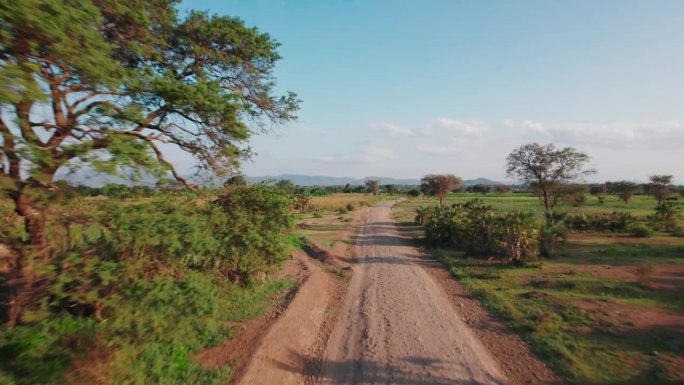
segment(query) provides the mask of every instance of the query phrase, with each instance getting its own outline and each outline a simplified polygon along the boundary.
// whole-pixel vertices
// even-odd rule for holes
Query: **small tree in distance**
[[[437,175],[430,174],[423,177],[421,180],[420,190],[427,196],[437,196],[439,199],[440,205],[443,205],[443,200],[449,192],[459,187],[461,183],[461,179],[453,174]]]
[[[406,192],[407,196],[414,198],[419,197],[421,193],[420,190],[413,188]]]
[[[650,182],[648,193],[654,197],[657,201],[659,205],[670,196],[670,190],[669,185],[671,184],[673,177],[672,175],[652,175],[648,177]]]
[[[603,185],[594,185],[590,187],[590,194],[596,196],[598,200],[599,204],[603,204],[605,201],[605,195],[607,194],[608,190],[606,184],[601,184]]]
[[[379,184],[378,180],[367,180],[365,183],[368,188],[372,193],[373,195],[377,195],[379,188]]]
[[[611,188],[618,196],[624,203],[628,204],[637,190],[639,189],[639,186],[635,183],[627,181],[620,181],[616,182],[609,183],[611,184]]]
[[[384,186],[383,186],[385,190],[388,194],[393,194],[397,192],[397,187],[393,184],[388,184]]]
[[[503,185],[497,185],[496,188],[496,192],[499,194],[506,194],[511,192],[511,187],[507,185]]]
[[[485,195],[491,191],[491,187],[490,185],[482,184],[478,184],[474,186],[473,185],[472,190],[473,192],[478,193]]]

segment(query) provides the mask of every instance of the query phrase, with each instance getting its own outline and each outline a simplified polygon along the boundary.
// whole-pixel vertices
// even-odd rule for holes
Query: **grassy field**
[[[558,247],[557,256],[552,259],[533,261],[525,265],[503,265],[494,261],[470,258],[461,252],[450,250],[431,250],[459,279],[476,293],[487,307],[497,313],[529,341],[534,351],[560,375],[574,384],[684,384],[684,239],[663,234],[645,239],[633,238],[623,234],[571,234],[567,242]],[[455,194],[449,197],[449,204],[479,197],[501,211],[516,209],[542,212],[536,197],[519,195],[489,196],[482,197],[471,194]],[[616,201],[613,196],[606,204],[598,206],[594,197],[585,207],[562,207],[570,212],[588,211],[595,212],[628,211],[637,216],[649,215],[656,203],[650,197],[637,197],[628,206]],[[437,203],[435,199],[414,199],[402,203],[395,210],[397,217],[406,222],[411,221],[416,207]]]
[[[299,213],[294,216],[297,224],[294,234],[299,236],[303,236],[310,239],[320,246],[330,249],[334,248],[336,243],[336,239],[340,233],[346,229],[347,225],[352,219],[355,210],[361,207],[372,205],[388,197],[384,196],[375,196],[368,194],[334,194],[329,196],[317,197],[312,197],[312,209],[305,213]]]
[[[445,201],[445,204],[462,203],[477,198],[492,206],[494,210],[503,211],[521,210],[539,213],[540,219],[543,214],[543,207],[537,197],[532,194],[506,194],[502,195],[494,194],[485,195],[470,193],[450,193]],[[636,195],[628,205],[614,196],[607,196],[604,204],[599,204],[597,199],[592,196],[587,196],[586,205],[575,207],[568,205],[560,205],[558,210],[574,214],[582,212],[589,213],[610,213],[614,211],[625,211],[636,216],[645,216],[653,213],[656,202],[651,196]],[[402,204],[397,214],[405,218],[412,217],[414,211],[418,207],[438,204],[438,199],[421,197],[409,199]]]

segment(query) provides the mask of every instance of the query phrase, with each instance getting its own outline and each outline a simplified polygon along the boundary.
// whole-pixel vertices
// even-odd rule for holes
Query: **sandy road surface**
[[[418,251],[412,247],[398,234],[391,216],[391,202],[386,202],[370,209],[356,244],[354,272],[338,322],[329,338],[318,380],[318,384],[345,384],[466,385],[502,384],[506,382],[495,362],[462,321],[443,290],[417,262]]]
[[[240,385],[270,385],[281,384],[286,385],[303,384],[306,380],[306,361],[303,355],[315,342],[324,318],[328,298],[332,285],[330,277],[310,261],[308,256],[302,252],[296,252],[293,257],[301,262],[309,272],[309,276],[278,322],[273,325],[264,337],[261,348],[256,351],[239,382]]]

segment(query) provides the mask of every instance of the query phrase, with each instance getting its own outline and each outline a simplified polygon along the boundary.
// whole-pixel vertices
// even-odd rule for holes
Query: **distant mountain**
[[[495,181],[485,178],[477,178],[475,179],[463,180],[462,185],[466,187],[471,186],[478,185],[476,184],[493,185],[500,185],[505,183]]]
[[[258,183],[269,180],[278,180],[285,179],[290,180],[297,185],[304,186],[319,186],[342,185],[350,184],[351,185],[362,185],[368,180],[378,180],[381,185],[387,184],[406,185],[416,185],[420,184],[420,181],[416,179],[399,179],[395,178],[371,176],[363,178],[340,177],[318,176],[302,175],[282,174],[284,175],[272,176],[261,176],[247,177],[248,182],[253,183]]]
[[[265,181],[286,179],[290,180],[297,185],[304,186],[317,186],[344,185],[348,184],[353,185],[362,185],[368,180],[378,180],[381,185],[389,184],[402,185],[420,185],[420,179],[403,179],[375,176],[371,176],[363,178],[339,177],[320,176],[300,175],[284,174],[276,176],[259,176],[247,177],[248,183],[259,183]],[[462,183],[465,187],[479,184],[496,185],[503,184],[498,182],[485,178],[464,180]]]
[[[154,185],[156,178],[147,174],[142,175],[135,181],[130,178],[121,177],[97,172],[87,167],[83,167],[73,170],[60,170],[55,177],[55,180],[64,180],[73,185],[84,185],[92,187],[100,187],[112,183],[130,185]]]
[[[376,176],[370,176],[362,178],[319,176],[287,174],[273,176],[246,176],[247,181],[253,184],[271,180],[288,179],[297,185],[304,186],[357,185],[363,185],[368,180],[378,180],[381,185],[391,184],[398,185],[420,185],[420,179],[404,179]],[[152,176],[144,174],[134,182],[129,179],[95,172],[91,169],[85,167],[72,171],[60,172],[56,178],[58,180],[65,180],[74,185],[87,185],[93,187],[100,187],[109,183],[119,183],[129,185],[154,185],[157,179]],[[184,176],[190,182],[205,186],[220,186],[226,178],[221,178],[212,176],[192,174]],[[463,180],[463,186],[472,186],[478,184],[497,185],[502,183],[484,178]]]

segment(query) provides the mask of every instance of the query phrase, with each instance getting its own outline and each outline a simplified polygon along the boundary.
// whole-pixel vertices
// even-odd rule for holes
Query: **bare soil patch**
[[[660,327],[665,328],[669,328],[684,332],[684,315],[671,310],[655,307],[648,308],[628,305],[607,300],[583,299],[575,299],[572,303],[589,312],[603,323],[610,323],[615,324],[615,320],[620,323],[612,327],[613,331],[618,332],[630,332],[638,330],[646,330]]]
[[[614,245],[635,245],[639,244],[648,245],[672,245],[681,244],[682,240],[681,238],[670,236],[656,236],[649,238],[644,238],[634,237],[630,234],[624,233],[571,233],[568,238],[568,240],[580,243],[596,243],[596,242]]]
[[[655,289],[675,290],[680,289],[684,289],[684,266],[672,264],[659,264],[652,267],[652,271],[649,275],[650,282],[650,286]],[[571,270],[578,272],[589,273],[598,277],[610,279],[617,279],[634,282],[638,282],[640,279],[638,275],[636,265],[580,265],[572,265]]]

